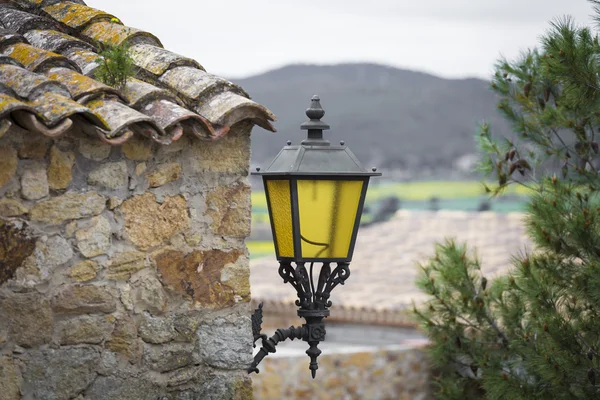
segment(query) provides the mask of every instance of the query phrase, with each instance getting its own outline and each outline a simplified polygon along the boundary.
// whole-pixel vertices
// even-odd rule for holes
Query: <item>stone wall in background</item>
[[[53,140],[14,129],[0,138],[0,391],[2,400],[33,399],[70,399],[85,400],[108,399],[244,399],[252,397],[251,381],[244,370],[252,361],[252,342],[248,256],[244,241],[250,230],[250,189],[247,183],[251,124],[241,124],[216,143],[185,137],[166,147],[144,138],[135,138],[120,147],[111,147],[78,131]]]
[[[308,368],[309,358],[304,354],[291,356],[274,354],[266,358],[259,366],[260,374],[253,376],[254,399],[259,400],[298,399],[307,400],[360,400],[364,399],[375,400],[391,399],[398,400],[426,400],[432,398],[430,390],[430,372],[425,352],[420,346],[397,346],[374,351],[350,352],[349,353],[324,351],[319,357],[319,367],[316,378],[312,379]],[[320,347],[327,348],[324,342]]]

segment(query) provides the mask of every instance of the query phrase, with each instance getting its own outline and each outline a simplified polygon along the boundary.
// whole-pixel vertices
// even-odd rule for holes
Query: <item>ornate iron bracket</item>
[[[329,299],[331,292],[337,285],[343,285],[350,275],[349,263],[338,263],[332,272],[330,263],[324,263],[320,270],[318,283],[316,288],[313,281],[313,264],[310,265],[310,272],[305,268],[305,263],[296,263],[296,268],[293,267],[291,262],[280,262],[279,273],[285,283],[290,283],[297,292],[298,298],[295,305],[299,306],[298,315],[306,320],[305,324],[300,327],[292,326],[286,329],[278,329],[275,334],[270,338],[261,333],[262,327],[262,316],[263,304],[261,303],[252,316],[252,322],[254,341],[254,347],[258,339],[262,339],[262,346],[248,369],[248,373],[259,372],[257,365],[270,353],[275,353],[277,344],[287,339],[300,339],[307,342],[310,346],[306,353],[311,359],[309,367],[312,377],[315,378],[318,367],[317,359],[321,352],[317,345],[325,339],[326,330],[322,320],[328,316],[332,303]]]

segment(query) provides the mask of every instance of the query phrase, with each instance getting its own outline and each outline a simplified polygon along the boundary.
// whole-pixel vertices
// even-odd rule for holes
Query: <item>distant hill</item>
[[[274,134],[256,130],[252,137],[252,165],[263,165],[274,157],[288,139],[298,144],[306,134],[298,128],[306,118],[304,112],[313,94],[318,94],[326,114],[323,120],[332,127],[325,135],[333,142],[344,140],[365,164],[392,169],[410,170],[417,174],[424,169],[442,171],[448,170],[458,158],[476,152],[474,136],[478,123],[485,119],[491,122],[494,133],[510,133],[509,125],[496,112],[496,99],[485,80],[477,79],[444,79],[424,73],[371,64],[341,64],[327,66],[305,65],[292,65],[247,78],[233,80],[251,94],[254,100],[268,107],[278,118],[276,125],[278,132]]]

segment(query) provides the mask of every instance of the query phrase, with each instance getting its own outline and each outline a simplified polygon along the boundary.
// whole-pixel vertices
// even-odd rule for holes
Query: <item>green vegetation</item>
[[[97,61],[99,65],[94,72],[96,79],[107,85],[121,90],[125,85],[128,79],[134,75],[134,65],[133,61],[129,55],[129,46],[125,40],[122,44],[115,46],[108,46],[100,45],[103,49],[99,54]]]
[[[551,30],[543,36],[540,49],[526,51],[515,61],[500,60],[491,86],[499,96],[498,107],[520,136],[515,140],[492,137],[490,124],[483,123],[478,140],[484,157],[480,166],[482,171],[498,179],[491,191],[495,194],[510,185],[519,184],[531,187],[532,193],[527,205],[526,229],[537,250],[513,255],[513,269],[509,274],[492,280],[482,274],[479,261],[467,246],[450,241],[436,246],[435,256],[422,265],[417,284],[431,299],[413,311],[431,340],[430,357],[441,373],[436,379],[438,399],[599,399],[600,393],[600,210],[597,203],[600,192],[600,151],[596,135],[600,125],[600,47],[597,35],[588,28],[578,27],[568,17],[552,22]],[[594,1],[596,22],[600,22],[600,1]]]

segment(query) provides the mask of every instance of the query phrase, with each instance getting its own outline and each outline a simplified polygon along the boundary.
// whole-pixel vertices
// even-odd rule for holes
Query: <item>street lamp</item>
[[[285,283],[290,283],[297,292],[298,315],[307,321],[303,326],[280,329],[270,338],[260,333],[262,320],[262,303],[252,316],[254,341],[262,337],[262,346],[247,372],[258,372],[257,366],[268,353],[274,353],[276,344],[287,339],[300,339],[309,343],[309,348],[306,352],[311,359],[310,368],[313,379],[318,368],[317,358],[321,352],[317,346],[325,337],[325,327],[322,320],[330,314],[329,309],[332,304],[329,299],[331,291],[339,284],[343,284],[350,274],[349,264],[353,253],[369,180],[371,176],[380,176],[375,167],[370,171],[365,169],[343,141],[339,145],[333,145],[323,138],[323,131],[330,127],[321,120],[325,113],[321,106],[319,96],[313,96],[306,114],[310,120],[301,125],[301,129],[308,131],[307,138],[298,145],[292,145],[289,140],[265,171],[258,168],[251,174],[262,176],[266,195],[277,260],[280,264],[279,273]],[[317,285],[313,284],[313,263],[321,263]],[[335,268],[330,267],[335,262]]]

